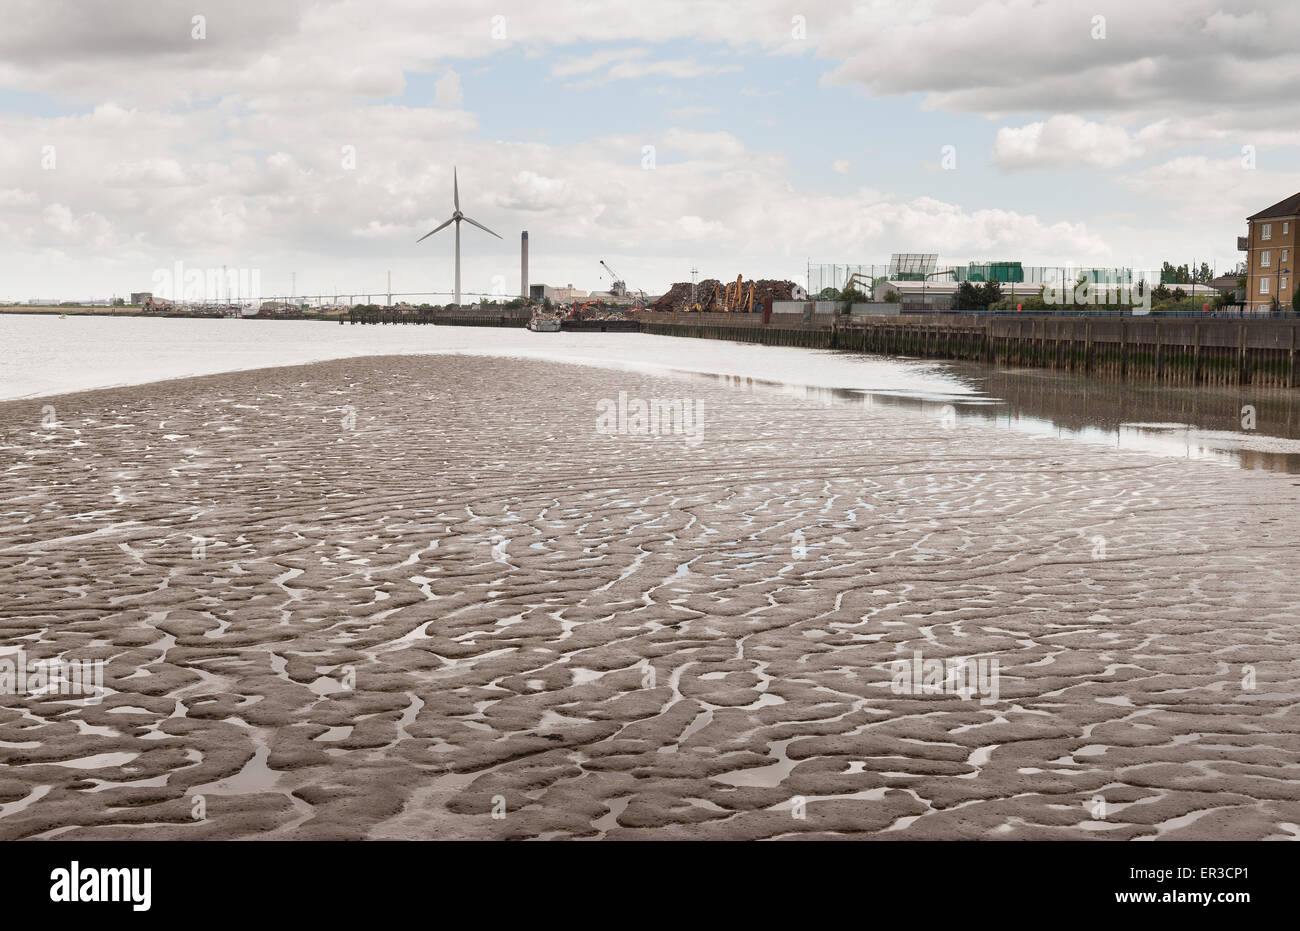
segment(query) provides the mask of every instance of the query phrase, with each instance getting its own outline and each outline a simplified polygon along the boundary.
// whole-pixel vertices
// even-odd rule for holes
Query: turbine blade
[[[453,169],[454,210],[460,210],[458,192],[457,172],[455,166]]]
[[[451,218],[446,221],[417,240],[418,243],[451,224],[455,218]]]
[[[462,216],[462,219],[498,238],[501,239],[502,237],[476,221],[466,216]]]

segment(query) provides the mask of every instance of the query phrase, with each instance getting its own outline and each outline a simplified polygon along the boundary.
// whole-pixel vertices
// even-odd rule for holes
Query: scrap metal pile
[[[786,301],[794,299],[795,283],[791,281],[767,279],[746,282],[741,275],[735,281],[724,285],[719,279],[706,279],[694,285],[689,282],[677,282],[651,306],[651,310],[661,312],[761,312],[767,300]]]
[[[532,320],[554,320],[562,322],[594,322],[628,320],[627,308],[615,307],[601,307],[598,302],[588,301],[580,304],[576,300],[570,305],[558,305],[549,308],[538,306],[532,312]]]

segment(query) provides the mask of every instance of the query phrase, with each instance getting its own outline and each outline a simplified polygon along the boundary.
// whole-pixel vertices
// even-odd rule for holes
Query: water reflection
[[[918,391],[815,387],[772,380],[679,371],[674,374],[720,383],[739,390],[773,390],[824,403],[893,409],[983,423],[1020,433],[1053,437],[1169,457],[1206,460],[1234,467],[1300,474],[1300,392],[1275,389],[1161,386],[1104,381],[1037,369],[1002,369],[971,363],[941,365],[962,384],[953,394]],[[1247,406],[1253,409],[1253,429],[1242,426],[1252,420]]]

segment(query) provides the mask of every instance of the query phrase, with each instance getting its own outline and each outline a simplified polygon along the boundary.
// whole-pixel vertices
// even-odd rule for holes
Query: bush
[[[1201,304],[1185,298],[1181,300],[1175,300],[1153,305],[1151,309],[1151,315],[1173,315],[1184,316],[1197,314],[1201,313]]]
[[[955,306],[959,309],[967,310],[972,309],[986,309],[991,306],[997,305],[1001,299],[1001,290],[1000,283],[996,281],[988,281],[979,286],[969,281],[965,281],[960,284],[956,294]]]

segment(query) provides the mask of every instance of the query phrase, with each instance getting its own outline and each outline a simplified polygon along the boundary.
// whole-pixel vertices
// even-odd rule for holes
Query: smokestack
[[[527,299],[529,295],[528,254],[528,231],[523,231],[521,237],[521,297]]]

